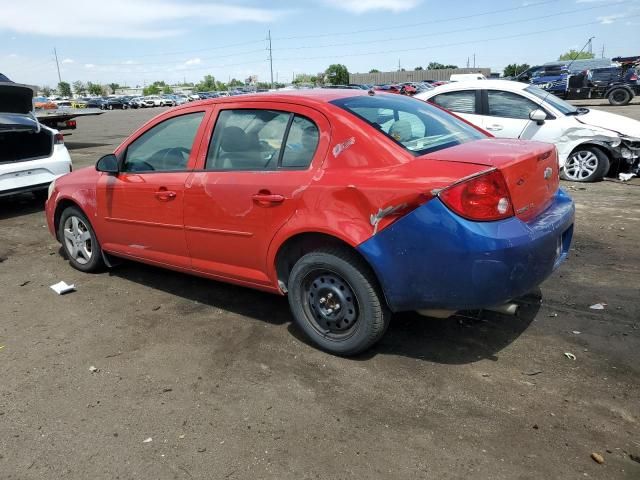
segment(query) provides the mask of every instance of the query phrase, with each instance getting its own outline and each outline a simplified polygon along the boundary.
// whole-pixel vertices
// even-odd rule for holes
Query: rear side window
[[[483,134],[459,119],[425,102],[415,99],[399,95],[378,95],[372,96],[366,95],[335,100],[330,103],[342,108],[367,122],[382,133],[392,139],[406,150],[415,155],[421,155],[478,139],[485,138]]]
[[[224,110],[219,113],[209,148],[206,164],[206,170],[254,171],[273,170],[280,168],[289,168],[294,169],[307,168],[310,164],[318,144],[319,134],[317,126],[310,120],[292,113],[272,110],[252,109],[239,109],[235,110]]]
[[[487,90],[488,100],[488,106],[489,108],[488,115],[498,117],[520,119],[524,119],[528,120],[530,112],[539,108],[537,104],[530,100],[520,95],[510,92],[494,90]]]
[[[475,90],[466,90],[464,91],[448,92],[435,96],[431,101],[446,109],[457,113],[470,114],[476,114],[476,94]]]
[[[204,112],[198,112],[171,118],[151,128],[135,140],[128,146],[122,171],[129,172],[176,171],[186,170],[188,161],[196,134],[204,116]]]

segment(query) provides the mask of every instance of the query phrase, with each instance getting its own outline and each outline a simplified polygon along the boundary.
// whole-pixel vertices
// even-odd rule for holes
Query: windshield
[[[399,95],[382,94],[373,96],[359,96],[335,100],[330,103],[338,106],[364,120],[416,156],[421,155],[475,140],[486,138],[484,134],[453,116],[442,110],[419,100]]]
[[[525,88],[527,92],[535,96],[549,104],[564,115],[577,113],[577,108],[562,100],[554,95],[539,88],[535,86],[529,86]]]

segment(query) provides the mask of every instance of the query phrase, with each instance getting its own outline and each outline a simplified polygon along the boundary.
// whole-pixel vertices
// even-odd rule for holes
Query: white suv
[[[49,185],[57,178],[71,171],[72,163],[61,134],[57,131],[39,124],[32,110],[33,91],[29,87],[13,83],[0,74],[0,197],[26,192],[31,192],[45,199]]]

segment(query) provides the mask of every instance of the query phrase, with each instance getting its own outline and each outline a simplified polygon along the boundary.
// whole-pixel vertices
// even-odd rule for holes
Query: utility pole
[[[272,90],[274,88],[273,71],[273,65],[272,48],[272,44],[270,30],[268,30],[268,44],[269,56],[270,70],[271,86]]]
[[[592,54],[593,53],[592,50],[592,38],[590,38],[588,44],[588,53]]]
[[[399,57],[398,64],[398,71],[401,71],[401,62]]]
[[[470,64],[470,57],[467,58],[466,67],[469,68]]]
[[[476,55],[474,52],[473,57],[473,67],[475,70],[476,66]]]
[[[57,53],[55,46],[54,48],[54,54],[56,62],[58,76],[59,80],[59,84],[60,83],[62,82],[61,77],[59,65]]]
[[[603,43],[602,47],[601,58],[605,59],[604,58],[605,46]]]

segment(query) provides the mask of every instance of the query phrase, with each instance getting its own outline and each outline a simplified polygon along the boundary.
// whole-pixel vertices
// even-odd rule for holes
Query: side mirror
[[[108,173],[113,174],[118,173],[119,169],[119,162],[117,157],[113,154],[107,154],[99,159],[96,164],[96,170],[100,172]]]
[[[534,121],[539,125],[545,124],[544,123],[547,118],[547,114],[544,111],[540,109],[536,109],[536,110],[531,111],[529,115],[530,120]]]

